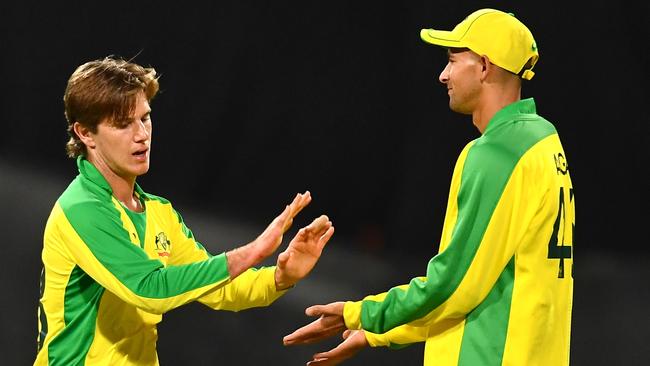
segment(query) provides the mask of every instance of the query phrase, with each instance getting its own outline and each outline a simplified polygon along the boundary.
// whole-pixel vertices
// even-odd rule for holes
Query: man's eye
[[[124,129],[128,127],[132,122],[131,120],[124,120],[120,121],[114,122],[112,126],[117,129]]]

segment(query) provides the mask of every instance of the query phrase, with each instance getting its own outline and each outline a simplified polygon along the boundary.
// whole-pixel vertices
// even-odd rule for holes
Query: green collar
[[[92,163],[87,160],[85,156],[79,156],[77,159],[77,164],[80,175],[87,179],[96,185],[105,190],[112,195],[113,192],[112,189],[104,177],[99,171]],[[134,188],[134,190],[137,196],[148,200],[150,198],[148,196],[141,188],[136,181]]]
[[[483,134],[484,135],[495,129],[499,126],[509,121],[513,120],[513,116],[517,115],[526,114],[536,114],[536,107],[535,102],[533,98],[528,98],[517,101],[506,106],[497,112],[491,119],[486,129]]]

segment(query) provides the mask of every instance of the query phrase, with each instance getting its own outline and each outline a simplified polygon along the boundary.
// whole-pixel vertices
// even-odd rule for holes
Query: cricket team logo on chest
[[[167,237],[164,232],[161,232],[156,235],[155,240],[155,249],[160,257],[168,257],[170,254],[172,244],[171,242]]]

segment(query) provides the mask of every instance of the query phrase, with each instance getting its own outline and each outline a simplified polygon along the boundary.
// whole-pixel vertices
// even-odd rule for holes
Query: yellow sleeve
[[[365,331],[364,332],[366,339],[371,347],[378,347],[401,348],[413,343],[423,342],[427,339],[429,332],[429,328],[425,326],[413,326],[406,324],[395,328],[394,328],[387,332],[382,334],[378,334]]]
[[[196,300],[215,310],[240,311],[248,308],[268,306],[288,290],[277,291],[275,286],[274,267],[251,268],[225,284],[206,293]],[[170,264],[186,264],[204,260],[211,256],[200,243],[196,241],[192,232],[183,221],[181,215],[174,211],[178,219],[176,229],[177,236],[175,242],[174,254],[170,258]]]
[[[224,286],[215,289],[207,293],[198,299],[198,301],[216,310],[221,310],[236,311],[243,310],[248,308],[268,306],[288,291],[286,289],[281,291],[276,290],[274,277],[275,267],[264,267],[259,269],[253,268],[249,269]]]

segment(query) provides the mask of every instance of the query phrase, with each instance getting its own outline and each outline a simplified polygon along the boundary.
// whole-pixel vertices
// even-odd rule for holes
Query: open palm
[[[292,286],[307,275],[312,270],[319,259],[324,247],[334,233],[334,228],[326,215],[322,215],[317,218],[309,225],[299,230],[299,231],[289,244],[286,250],[281,253],[278,257],[275,275],[276,285],[277,289],[283,289]]]

